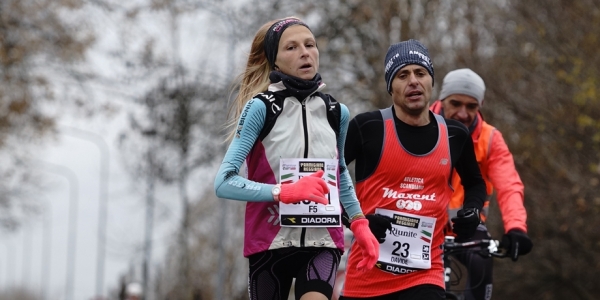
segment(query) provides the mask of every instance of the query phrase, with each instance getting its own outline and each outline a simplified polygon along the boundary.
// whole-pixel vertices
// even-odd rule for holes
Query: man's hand
[[[526,233],[520,230],[516,229],[512,229],[507,232],[503,237],[501,242],[500,247],[506,249],[510,257],[513,261],[517,261],[519,255],[524,255],[530,252],[532,248],[532,242]]]
[[[391,217],[379,214],[369,214],[365,216],[369,223],[369,228],[377,240],[380,244],[385,241],[386,233],[387,231],[392,229],[392,224],[393,220]]]
[[[453,223],[453,232],[457,235],[456,240],[465,240],[471,238],[475,233],[478,226],[480,222],[479,210],[475,208],[463,208],[457,212],[457,216],[451,219]]]

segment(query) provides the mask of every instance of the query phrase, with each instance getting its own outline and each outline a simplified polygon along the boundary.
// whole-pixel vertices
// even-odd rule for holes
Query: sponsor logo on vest
[[[417,270],[407,269],[402,267],[390,265],[386,265],[385,268],[386,271],[391,272],[397,274],[408,274],[416,271]]]
[[[409,189],[417,190],[421,190],[424,189],[424,185],[415,184],[409,183],[401,183],[400,186],[400,188]]]
[[[383,190],[383,198],[401,199],[414,200],[435,201],[436,201],[436,193],[425,195],[414,193],[404,193],[388,188],[384,187]]]
[[[334,218],[330,217],[304,217],[302,218],[301,219],[301,223],[304,224],[336,224],[337,222],[338,221]]]
[[[276,103],[272,103],[271,109],[274,114],[281,110],[281,106],[280,108]]]
[[[424,184],[424,180],[423,178],[413,177],[405,177],[403,181],[406,182],[417,183]]]
[[[263,93],[260,93],[260,96],[261,95],[272,104],[271,107],[272,112],[275,114],[282,109],[280,107],[275,103],[273,102],[277,99],[272,95],[267,94]]]
[[[272,205],[274,206],[270,206],[267,208],[270,214],[270,216],[267,222],[270,223],[272,222],[272,225],[276,225],[279,224],[279,206],[277,205]]]
[[[403,200],[398,200],[396,203],[396,207],[400,209],[411,210],[419,211],[422,209],[422,205],[421,202],[417,201]]]

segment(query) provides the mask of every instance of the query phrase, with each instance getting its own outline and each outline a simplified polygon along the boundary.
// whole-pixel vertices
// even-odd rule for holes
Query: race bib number
[[[280,225],[286,227],[341,227],[341,210],[339,198],[338,183],[338,159],[319,159],[309,158],[307,159],[280,159],[280,184],[287,184],[296,182],[304,176],[308,176],[320,170],[324,170],[323,178],[329,188],[329,194],[324,196],[330,201],[327,205],[317,203],[307,200],[292,204],[279,203]]]
[[[405,274],[414,272],[418,270],[427,269],[431,269],[431,247],[436,219],[424,216],[416,215],[379,208],[375,212],[393,218],[391,233],[388,232],[384,243],[380,244],[380,252],[377,267],[384,271],[396,274]]]

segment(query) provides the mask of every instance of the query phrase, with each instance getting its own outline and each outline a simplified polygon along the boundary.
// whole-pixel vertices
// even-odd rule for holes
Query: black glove
[[[386,235],[386,231],[391,230],[392,226],[393,218],[384,215],[378,214],[369,214],[365,216],[369,222],[369,228],[380,244],[384,242]]]
[[[476,208],[463,208],[457,212],[457,216],[451,219],[453,223],[453,232],[457,235],[456,240],[465,240],[471,238],[475,233],[477,228],[480,223],[480,219],[479,210]]]
[[[532,242],[526,233],[520,230],[516,229],[511,229],[504,235],[501,242],[500,247],[506,249],[510,257],[513,261],[517,261],[519,255],[524,255],[530,252],[532,248]]]

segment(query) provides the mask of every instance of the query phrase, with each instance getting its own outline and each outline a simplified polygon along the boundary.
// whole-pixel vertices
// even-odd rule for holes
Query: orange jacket
[[[485,221],[489,208],[489,201],[494,190],[496,191],[496,197],[502,217],[505,233],[512,229],[519,229],[527,233],[526,217],[527,217],[525,208],[523,204],[524,198],[524,186],[515,168],[513,157],[506,144],[502,136],[501,132],[483,120],[481,113],[479,113],[478,122],[471,134],[474,144],[476,157],[479,164],[482,175],[486,183],[487,192],[488,196],[484,204],[484,208],[482,212],[482,220]],[[456,212],[462,207],[464,195],[464,191],[458,175],[455,170],[452,179],[452,184],[454,191],[449,207],[450,218],[456,215]],[[442,108],[442,103],[438,100],[433,103],[430,108],[433,112],[439,114]]]

